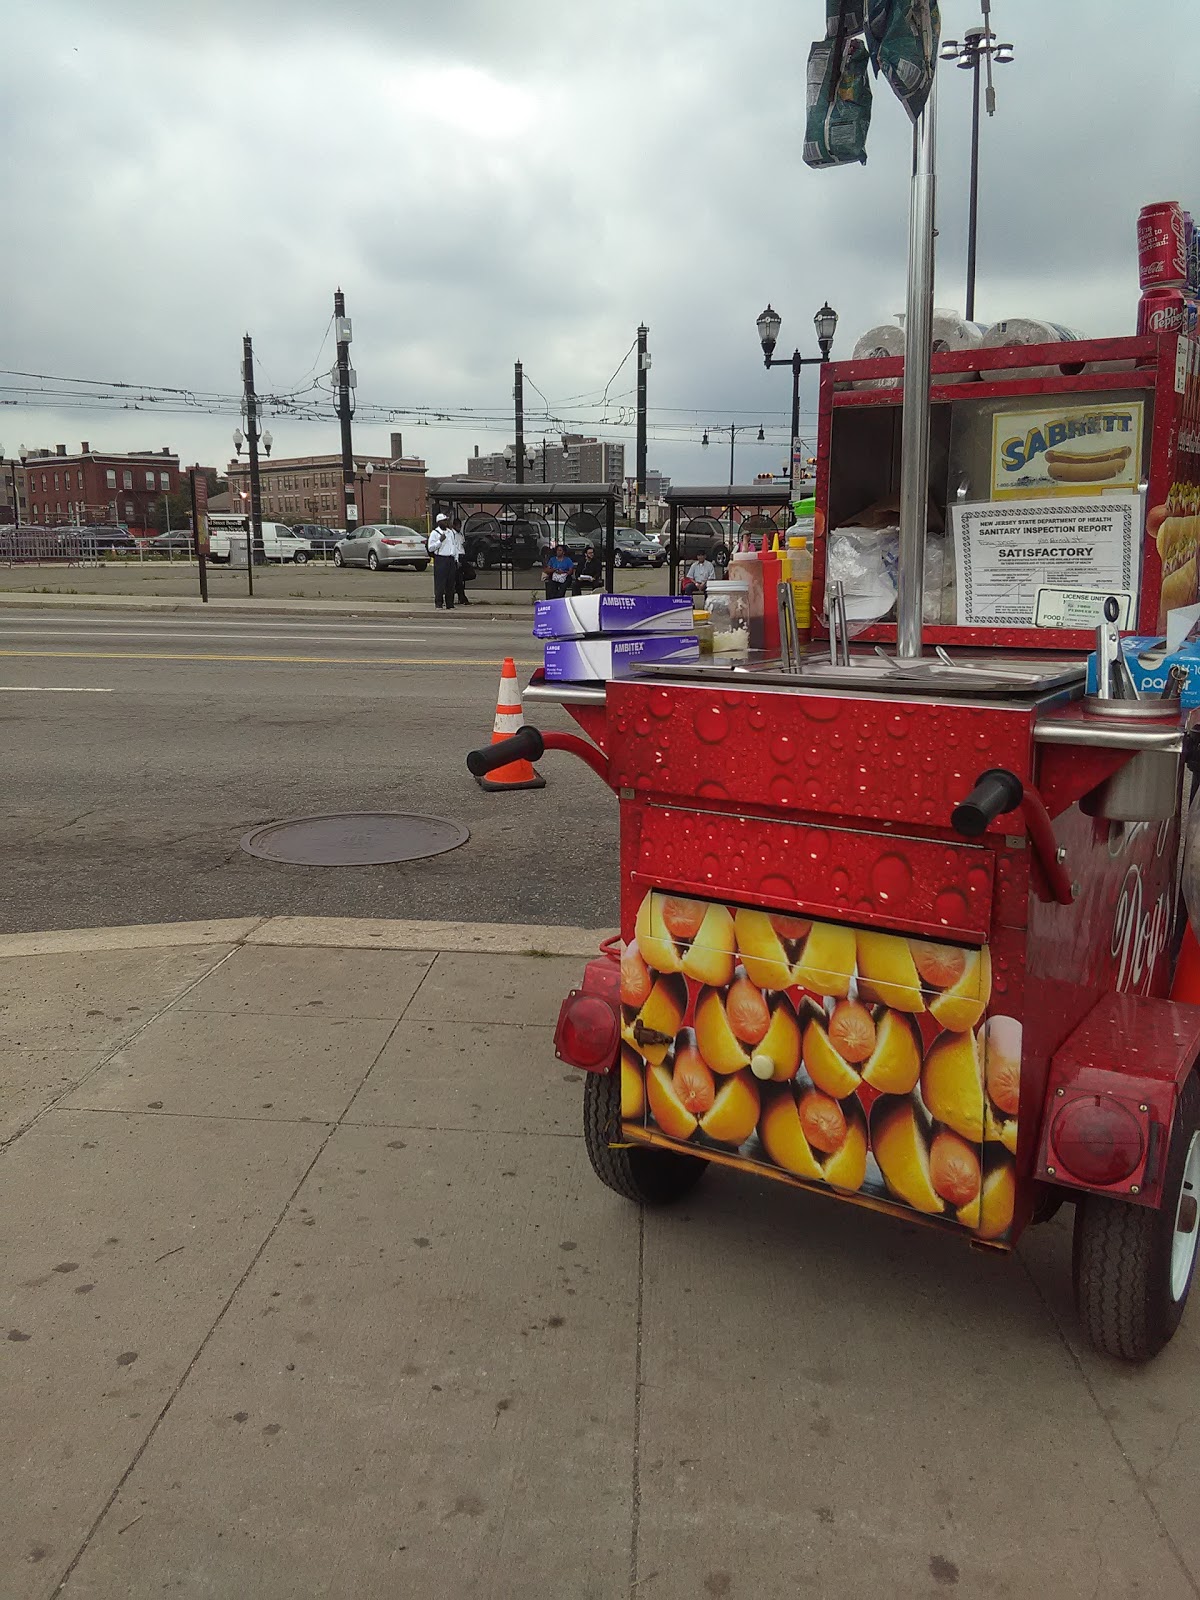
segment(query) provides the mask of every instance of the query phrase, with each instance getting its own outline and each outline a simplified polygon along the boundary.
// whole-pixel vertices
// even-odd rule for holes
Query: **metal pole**
[[[635,527],[644,532],[648,523],[646,498],[647,460],[647,373],[649,365],[648,342],[648,327],[642,323],[637,331],[636,418],[636,444]]]
[[[924,546],[927,518],[929,469],[930,387],[934,262],[936,83],[913,130],[913,162],[911,183],[903,393],[897,616],[897,655],[902,659],[919,658],[922,652],[922,599]]]
[[[351,370],[349,360],[349,346],[352,340],[352,327],[345,315],[345,300],[343,292],[339,288],[334,295],[335,328],[337,339],[335,411],[339,419],[343,489],[342,526],[349,532],[357,522],[357,505],[355,493],[351,419],[353,412],[351,393]]]
[[[975,297],[978,185],[980,92],[980,50],[978,40],[974,49],[973,70],[973,88],[968,243],[967,256],[966,319],[969,323],[975,319]]]
[[[613,592],[615,587],[614,575],[615,567],[615,496],[611,489],[605,499],[605,587],[608,592]]]
[[[525,480],[524,442],[523,387],[523,366],[519,360],[515,363],[514,376],[514,414],[515,436],[514,444],[515,454],[515,482],[521,486]]]
[[[250,522],[247,543],[247,571],[248,595],[253,596],[253,571],[255,562],[263,551],[261,516],[261,490],[258,460],[258,437],[257,404],[254,384],[252,338],[247,333],[244,337],[243,353],[244,405],[246,417],[246,440],[248,449],[250,494]]]
[[[793,353],[792,364],[793,384],[792,393],[791,431],[789,461],[789,493],[791,501],[795,499],[795,464],[799,441],[799,414],[801,369],[803,363],[798,350]]]
[[[733,491],[735,468],[735,447],[736,425],[731,425],[729,480],[730,501],[727,508],[730,550],[732,551],[734,535],[733,509]]]

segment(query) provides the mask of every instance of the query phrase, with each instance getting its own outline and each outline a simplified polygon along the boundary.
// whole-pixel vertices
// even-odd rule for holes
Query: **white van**
[[[262,521],[263,552],[266,560],[304,564],[312,557],[311,541],[290,527],[282,523]],[[227,513],[210,513],[207,518],[209,541],[208,559],[217,563],[229,562],[230,557],[230,535],[248,536],[250,519],[245,516]]]

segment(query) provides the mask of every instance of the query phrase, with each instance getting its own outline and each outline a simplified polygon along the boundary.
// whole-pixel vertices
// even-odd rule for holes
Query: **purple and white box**
[[[648,635],[639,637],[550,640],[544,645],[544,668],[546,681],[604,681],[629,675],[639,667],[690,663],[699,660],[699,641],[695,635]]]
[[[621,595],[603,593],[535,602],[534,636],[543,639],[564,638],[571,639],[597,635],[664,634],[689,634],[694,628],[693,603],[688,596]]]

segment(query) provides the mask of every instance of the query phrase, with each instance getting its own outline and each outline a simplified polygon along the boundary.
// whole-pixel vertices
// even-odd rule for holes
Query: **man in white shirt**
[[[702,599],[708,583],[715,580],[717,576],[717,571],[713,562],[706,556],[702,556],[694,561],[688,569],[686,575],[687,580],[699,593]]]
[[[461,533],[446,514],[438,513],[428,540],[428,548],[434,562],[434,595],[436,608],[449,610],[454,608],[459,559],[465,552],[465,542]]]

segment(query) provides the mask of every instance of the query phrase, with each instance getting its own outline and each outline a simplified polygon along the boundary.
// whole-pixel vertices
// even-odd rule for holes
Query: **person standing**
[[[438,513],[435,518],[434,527],[429,536],[427,547],[433,559],[434,571],[434,597],[436,609],[453,609],[456,589],[457,562],[450,518],[445,513]],[[461,535],[456,536],[461,544]]]

